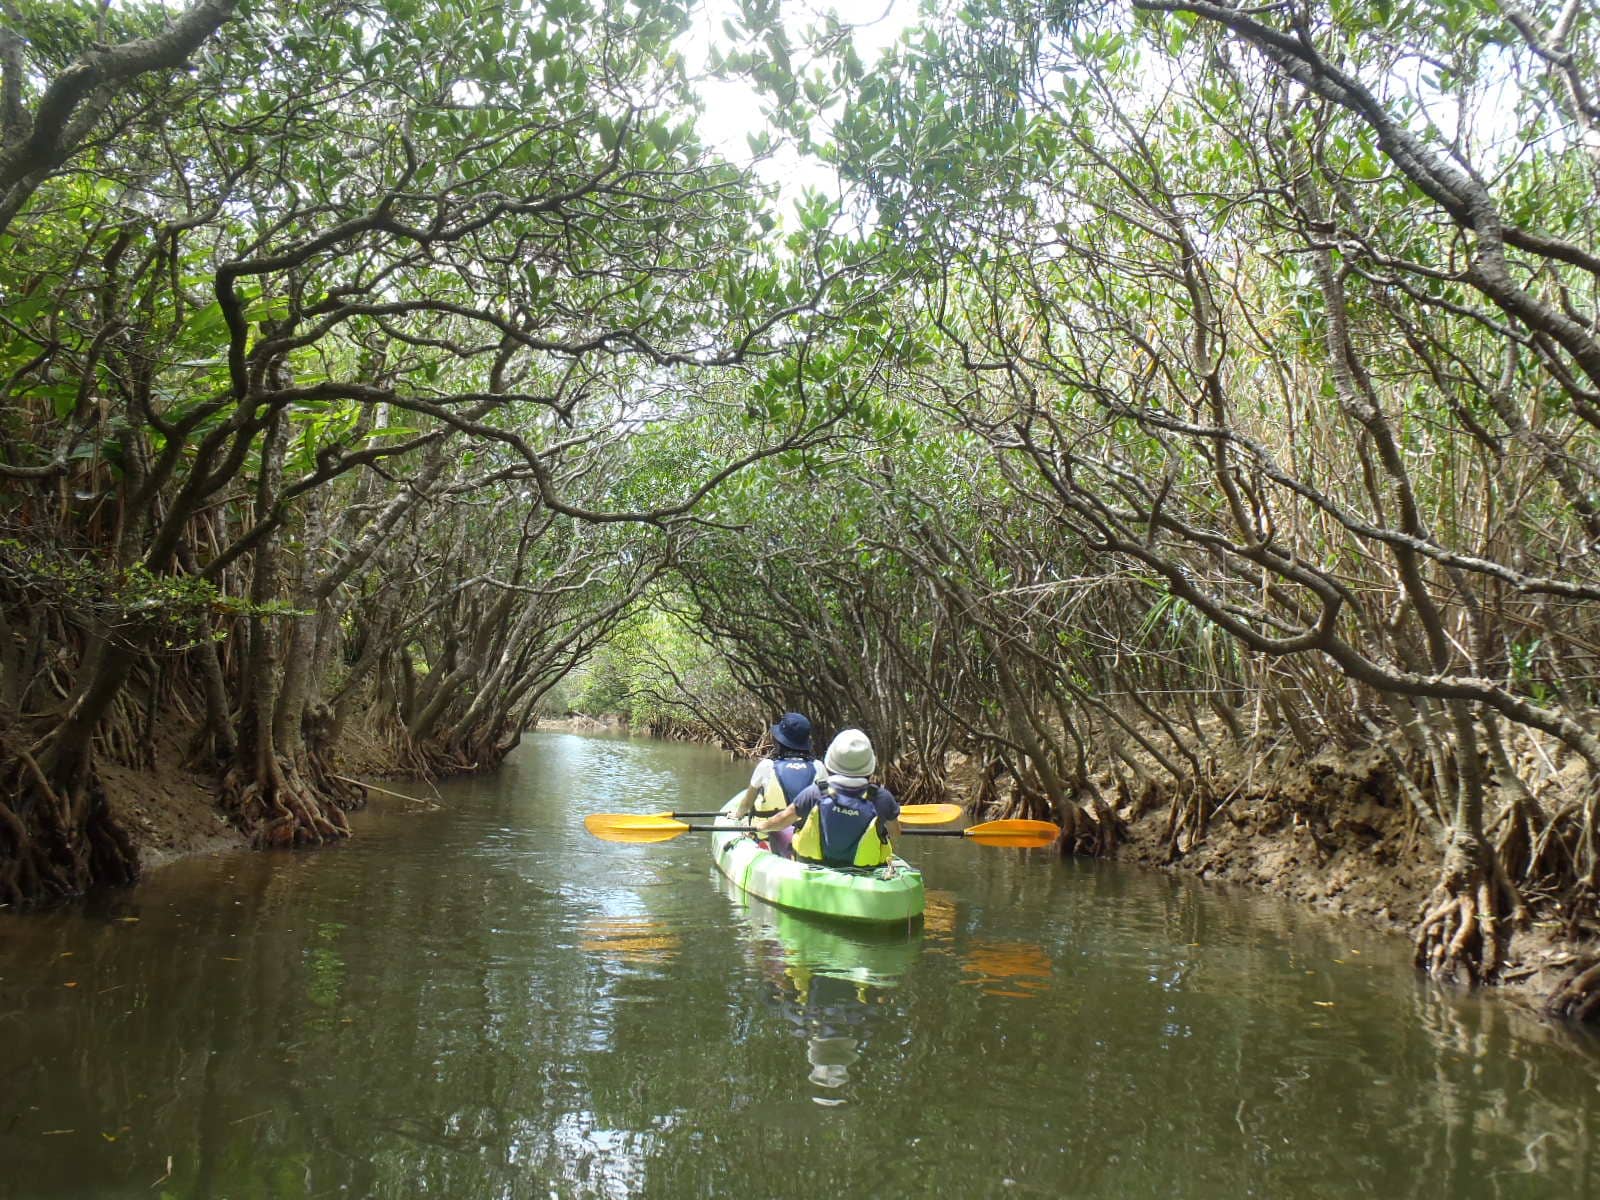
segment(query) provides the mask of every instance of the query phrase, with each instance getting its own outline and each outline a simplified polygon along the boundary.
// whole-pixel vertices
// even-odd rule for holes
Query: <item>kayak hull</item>
[[[717,868],[739,889],[782,908],[842,920],[875,923],[905,922],[922,915],[925,902],[921,872],[896,856],[886,868],[873,871],[847,871],[785,859],[761,847],[754,839],[741,832],[720,832],[710,834],[712,855]],[[723,809],[724,819],[731,821],[740,796],[734,796]]]

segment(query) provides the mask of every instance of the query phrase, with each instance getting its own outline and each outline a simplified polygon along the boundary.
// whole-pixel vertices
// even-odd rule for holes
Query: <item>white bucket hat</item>
[[[863,779],[871,774],[876,766],[876,759],[870,740],[864,732],[858,729],[846,729],[839,732],[829,746],[823,763],[831,776],[853,779]]]

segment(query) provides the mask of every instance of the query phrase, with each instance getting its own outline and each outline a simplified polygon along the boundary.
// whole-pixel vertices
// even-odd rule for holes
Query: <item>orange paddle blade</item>
[[[1021,819],[1007,819],[978,824],[962,831],[964,837],[989,845],[1022,848],[1041,848],[1051,845],[1060,835],[1061,831],[1059,826],[1051,822]]]

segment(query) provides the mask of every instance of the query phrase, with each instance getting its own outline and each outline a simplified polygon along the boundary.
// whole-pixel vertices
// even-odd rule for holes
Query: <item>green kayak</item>
[[[915,962],[921,951],[924,938],[923,922],[889,924],[845,923],[780,908],[739,889],[724,878],[716,882],[757,939],[777,948],[790,975],[825,976],[879,989],[896,987]]]
[[[876,923],[903,922],[922,915],[924,908],[924,890],[921,873],[897,856],[885,867],[872,870],[843,870],[786,859],[768,850],[752,836],[742,832],[717,832],[710,834],[713,858],[718,869],[736,886],[754,896],[784,908],[833,918]],[[723,808],[723,820],[731,823],[739,798],[737,794]]]

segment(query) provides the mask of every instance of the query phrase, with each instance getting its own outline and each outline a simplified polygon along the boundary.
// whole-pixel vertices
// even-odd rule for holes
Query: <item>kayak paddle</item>
[[[690,832],[750,832],[749,825],[691,825],[668,816],[643,814],[592,814],[584,819],[584,826],[590,834],[603,840],[640,844],[654,843],[669,840]],[[902,829],[904,836],[942,836],[961,837],[988,845],[1022,848],[1041,848],[1050,844],[1060,835],[1060,826],[1044,821],[1009,819],[982,823],[962,830]]]
[[[981,823],[961,830],[904,829],[902,833],[908,836],[947,837],[964,837],[988,845],[1021,848],[1042,848],[1053,843],[1061,834],[1061,828],[1052,822],[1026,819],[1003,819]]]
[[[599,813],[584,817],[584,827],[592,835],[603,840],[645,844],[669,840],[688,832],[751,832],[751,825],[693,826],[665,814],[615,814]]]
[[[899,818],[904,825],[925,825],[942,824],[959,819],[964,813],[962,806],[952,803],[935,803],[931,804],[910,804],[901,806]],[[722,810],[699,812],[667,812],[653,815],[679,820],[691,818],[718,818],[726,815]]]

